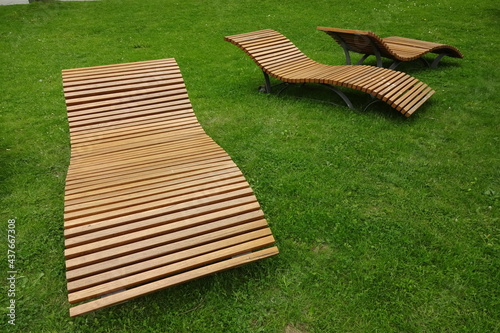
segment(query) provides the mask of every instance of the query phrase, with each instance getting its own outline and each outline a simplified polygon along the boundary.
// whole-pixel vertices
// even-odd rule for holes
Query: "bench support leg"
[[[361,65],[370,55],[371,54],[366,54],[362,56],[356,64],[357,65]]]
[[[395,60],[388,68],[392,70],[395,70],[398,65],[401,64],[401,61],[397,60]]]
[[[442,53],[438,55],[434,60],[430,66],[430,68],[434,69],[437,68],[438,64],[443,57],[447,55],[443,53]]]
[[[380,101],[382,100],[376,99],[374,95],[371,95],[372,99],[372,101],[367,104],[363,109],[363,112],[367,110],[370,106],[378,102],[382,102]]]
[[[275,87],[279,86],[283,86],[282,87],[278,92],[277,95],[279,95],[285,90],[289,87],[290,87],[291,84],[286,82],[282,82],[282,83],[275,85]]]
[[[422,57],[418,58],[424,65],[430,68],[436,68],[438,63],[445,54],[440,54],[439,56],[435,58],[432,64],[428,64],[430,63],[425,59]],[[394,70],[395,70],[398,65],[402,63],[400,62],[402,61],[396,60],[387,68]]]
[[[354,109],[352,102],[349,99],[343,92],[331,85],[326,84],[322,84],[327,87],[334,92],[340,97],[342,98],[342,99],[350,109]],[[267,93],[271,93],[272,89],[272,87],[270,81],[269,75],[263,71],[263,73],[265,80],[265,86],[262,86],[258,89],[262,92]],[[289,86],[289,84],[285,82],[283,82],[279,84],[276,86],[283,85],[285,86],[278,92],[278,95]]]
[[[341,44],[343,48],[345,54],[346,60],[346,65],[351,65],[351,60],[349,50],[347,46],[343,41]]]
[[[343,92],[331,85],[326,84],[322,84],[324,85],[341,97],[342,99],[350,109],[354,109],[354,108],[350,100],[349,99]]]
[[[351,60],[349,50],[349,48],[341,36],[333,32],[326,32],[330,35],[336,39],[339,43],[343,49],[346,59],[346,65],[351,65]]]
[[[271,85],[269,75],[263,71],[263,73],[265,81],[265,86],[263,87],[260,87],[259,90],[265,93],[271,93],[272,88]],[[261,89],[263,88],[263,90]]]
[[[265,80],[265,85],[259,87],[259,91],[265,93],[271,93],[272,91],[273,86],[271,84],[270,79],[268,74],[263,71],[263,73]],[[289,86],[289,83],[285,82],[282,82],[278,84],[273,87],[283,86],[281,90],[278,93],[278,95]]]
[[[370,41],[371,45],[372,44],[374,52],[376,57],[377,67],[383,67],[381,54],[380,53],[377,47]]]
[[[427,60],[425,58],[421,57],[418,59],[425,65],[430,68],[431,66]]]

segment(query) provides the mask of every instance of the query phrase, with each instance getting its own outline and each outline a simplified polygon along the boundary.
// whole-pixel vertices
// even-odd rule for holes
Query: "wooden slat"
[[[241,172],[224,150],[205,134],[194,114],[178,66],[173,58],[149,61],[63,70],[63,84],[68,113],[71,143],[71,159],[66,181],[64,218],[67,278],[70,304],[82,303],[70,309],[70,316],[83,314],[154,291],[277,254],[278,250],[273,246],[274,240],[257,200]],[[268,43],[281,39],[269,34]],[[113,292],[126,288],[118,297]]]
[[[156,209],[167,206],[171,206],[175,204],[201,196],[215,195],[222,193],[230,192],[246,188],[248,186],[242,178],[228,178],[230,179],[214,181],[206,184],[201,183],[199,185],[170,192],[164,192],[123,202],[122,201],[100,206],[94,206],[83,209],[73,211],[65,212],[64,217],[66,221],[80,220],[87,217],[91,217],[93,221],[106,220],[121,216],[133,214],[133,213]]]
[[[90,103],[84,103],[87,101],[78,101],[81,103],[71,102],[66,106],[70,117],[73,111],[89,109],[90,113],[93,109],[99,111],[106,108],[110,108],[118,107],[122,109],[127,107],[127,105],[132,106],[150,104],[152,99],[161,98],[168,101],[185,100],[187,96],[185,87],[181,85],[177,85],[168,88],[176,88],[174,89],[156,89],[148,92],[144,92],[131,96],[124,94],[115,98],[108,98]]]
[[[426,91],[422,94],[421,95],[420,99],[414,105],[409,108],[406,109],[406,111],[405,116],[408,117],[414,112],[429,98],[436,92],[429,87],[428,87],[424,90]]]

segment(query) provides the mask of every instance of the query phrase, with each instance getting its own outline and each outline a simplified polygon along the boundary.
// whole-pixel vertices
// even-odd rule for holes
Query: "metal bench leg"
[[[372,43],[372,45],[374,50],[375,56],[376,54],[377,67],[383,67],[381,54],[380,53],[377,47]]]
[[[283,82],[279,84],[274,87],[281,86],[283,86],[278,92],[277,94],[278,96],[285,90],[289,87],[290,87],[291,84],[286,82]]]
[[[344,51],[344,52],[346,59],[346,65],[351,65],[351,60],[349,50],[349,48],[345,42],[340,35],[337,34],[332,32],[329,32],[329,34],[336,37]]]
[[[381,100],[377,99],[372,95],[371,96],[373,100],[369,103],[363,108],[363,112],[367,110],[370,106],[378,102],[381,102]]]
[[[267,93],[271,93],[272,91],[273,86],[271,84],[270,79],[268,74],[263,71],[263,73],[265,80],[265,85],[261,86],[259,86],[259,92]],[[278,95],[289,86],[289,83],[285,82],[282,82],[278,84],[273,87],[283,86],[283,87],[278,93]]]
[[[395,60],[388,68],[392,70],[395,70],[398,65],[401,64],[401,61],[397,60]]]
[[[342,99],[350,109],[354,109],[354,108],[351,102],[348,98],[344,93],[333,86],[332,85],[324,84],[322,85],[324,85],[330,89],[330,90],[334,91],[337,95],[341,97]]]
[[[263,73],[265,80],[265,86],[264,86],[259,87],[259,91],[266,93],[271,93],[272,88],[271,85],[269,77],[267,73],[263,71]]]
[[[424,65],[428,66],[426,67],[431,67],[431,66],[427,60],[425,58],[421,57],[418,59],[425,64]]]
[[[443,57],[447,55],[443,53],[442,53],[438,55],[434,60],[430,66],[430,68],[434,69],[437,68],[438,64]]]
[[[366,54],[361,57],[363,58],[359,58],[361,59],[355,64],[357,65],[361,65],[370,55],[371,54]]]
[[[381,56],[378,50],[379,49],[374,48],[374,52],[376,57],[377,67],[383,67],[382,60]],[[360,58],[356,64],[356,65],[360,65],[372,54],[365,54]]]

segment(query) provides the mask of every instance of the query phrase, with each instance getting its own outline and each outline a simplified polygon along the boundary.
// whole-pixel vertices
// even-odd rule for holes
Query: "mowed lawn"
[[[498,68],[500,11],[495,0],[384,1],[240,1],[104,0],[79,2],[38,2],[27,5],[0,6],[0,267],[2,279],[0,297],[0,330],[10,332],[389,332],[500,332],[500,161],[499,72]],[[180,66],[197,117],[207,133],[225,149],[242,170],[260,202],[281,251],[278,256],[167,289],[76,318],[69,318],[65,273],[63,225],[64,188],[70,150],[68,127],[60,71],[64,69],[174,57]],[[382,102],[362,111],[371,98],[366,94],[343,88],[357,109],[349,110],[335,94],[317,84],[289,88],[279,95],[258,93],[263,74],[244,52],[223,40],[224,36],[270,28],[283,33],[313,60],[332,65],[344,64],[343,50],[327,35],[316,30],[317,26],[370,30],[383,37],[395,35],[449,44],[461,49],[465,59],[444,58],[436,70],[427,69],[419,60],[397,68],[429,84],[437,93],[408,119]],[[17,271],[14,292],[8,279],[12,267]],[[15,300],[15,321],[9,316],[11,300]],[[9,257],[8,248],[14,242],[16,255]],[[14,227],[16,239],[7,236]]]

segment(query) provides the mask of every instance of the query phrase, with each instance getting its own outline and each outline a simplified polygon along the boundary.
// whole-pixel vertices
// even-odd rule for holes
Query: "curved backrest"
[[[262,70],[269,74],[273,75],[273,71],[292,65],[303,64],[314,64],[316,63],[300,51],[291,41],[281,34],[271,29],[267,29],[259,31],[231,36],[226,36],[223,40],[230,42],[244,50],[256,63]]]
[[[382,56],[392,58],[396,56],[390,49],[386,43],[378,36],[372,32],[359,30],[342,29],[323,27],[318,27],[317,30],[323,31],[329,35],[341,46],[351,51],[363,54],[375,54],[374,46]]]

